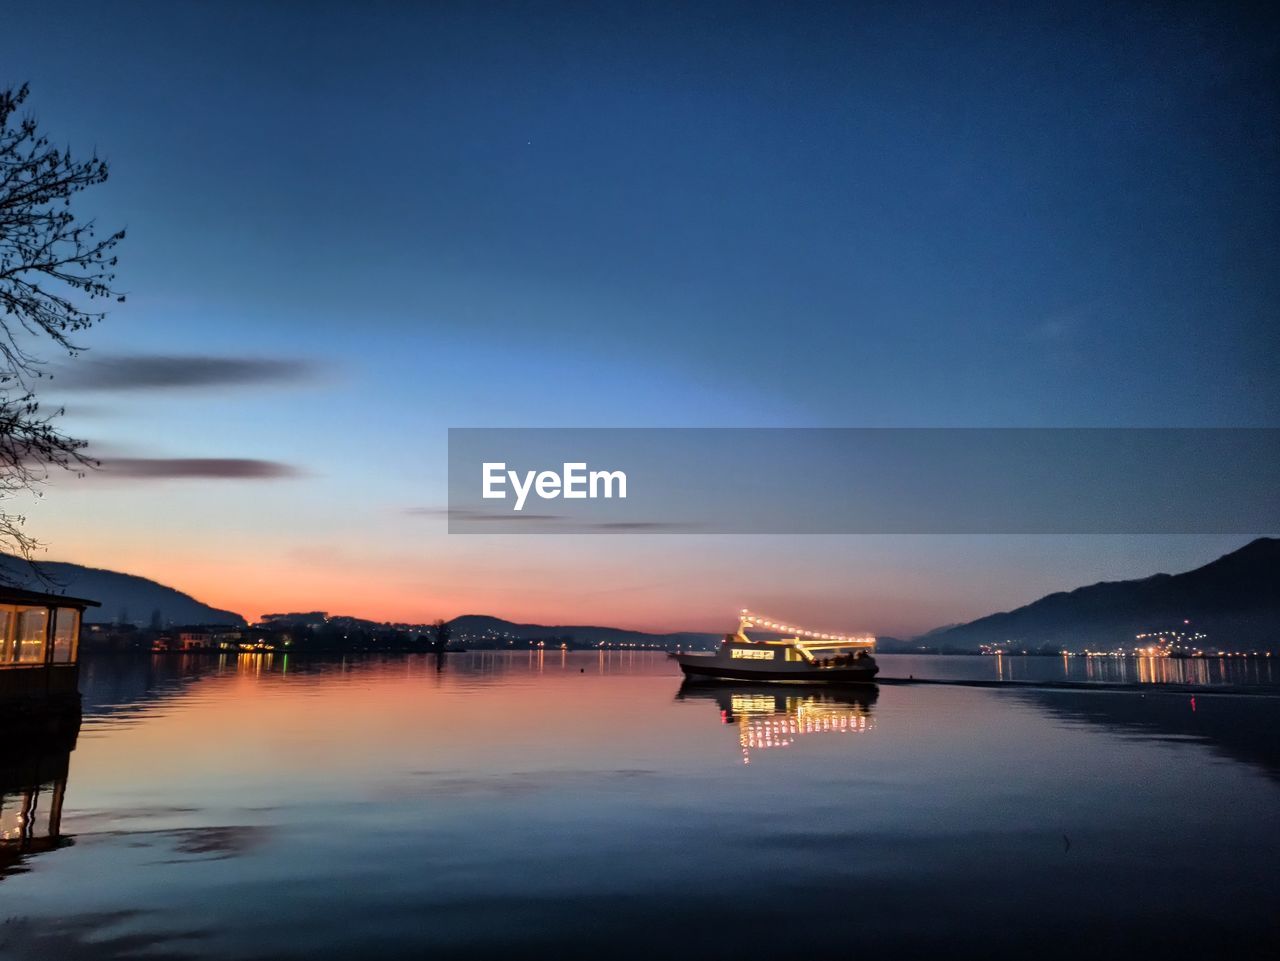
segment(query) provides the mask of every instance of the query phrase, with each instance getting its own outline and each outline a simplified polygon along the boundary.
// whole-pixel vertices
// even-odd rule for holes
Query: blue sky
[[[618,607],[616,623],[704,627],[769,590],[791,620],[815,605],[839,627],[902,632],[1020,602],[1080,582],[1193,566],[1237,545],[1235,539],[795,539],[782,554],[812,559],[820,575],[767,570],[774,543],[752,538],[558,540],[555,547],[455,537],[404,510],[442,501],[447,426],[1275,426],[1280,418],[1277,240],[1280,200],[1274,15],[1241,4],[947,5],[516,5],[49,3],[7,12],[0,83],[32,82],[31,108],[55,140],[102,152],[114,165],[110,183],[81,199],[106,225],[127,225],[120,277],[130,299],[84,340],[89,349],[46,392],[69,406],[68,427],[118,457],[259,459],[288,466],[292,477],[58,481],[29,515],[53,556],[146,573],[255,616],[253,605],[327,607],[373,616],[449,616],[477,603],[508,616],[609,615],[577,586],[583,574],[640,599]],[[77,364],[156,357],[280,359],[294,372],[188,387],[74,389]],[[706,582],[668,603],[663,572]]]

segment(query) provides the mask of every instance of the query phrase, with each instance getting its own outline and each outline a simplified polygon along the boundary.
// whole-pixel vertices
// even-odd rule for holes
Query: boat
[[[687,681],[698,682],[738,682],[822,685],[853,685],[873,683],[879,669],[874,658],[875,639],[871,637],[852,637],[795,628],[743,609],[737,631],[724,636],[719,648],[713,653],[673,653]],[[755,640],[747,635],[748,629],[783,635],[773,640]]]

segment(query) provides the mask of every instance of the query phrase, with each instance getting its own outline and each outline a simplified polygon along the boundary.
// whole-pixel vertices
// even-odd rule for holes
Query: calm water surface
[[[672,664],[660,655],[552,653],[451,655],[442,668],[424,656],[308,663],[269,657],[100,659],[84,664],[85,719],[73,751],[16,756],[3,766],[0,957],[11,959],[477,957],[791,957],[801,952],[1013,956],[1165,952],[1166,956],[1271,955],[1280,944],[1280,700],[1264,696],[886,686],[853,697],[736,687],[684,693]],[[885,658],[885,674],[991,673],[994,658]],[[1053,659],[1026,659],[1025,671],[1047,670]]]

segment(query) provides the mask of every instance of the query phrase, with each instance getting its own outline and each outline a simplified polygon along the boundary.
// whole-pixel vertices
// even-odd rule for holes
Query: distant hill
[[[1132,642],[1137,634],[1157,630],[1190,630],[1209,634],[1206,645],[1227,651],[1280,646],[1280,539],[1261,538],[1202,567],[1178,575],[1158,574],[1143,579],[1101,583],[1051,595],[1012,611],[990,615],[971,622],[930,632],[916,640],[936,649],[973,650],[983,643],[1014,642],[1032,651],[1048,644],[1076,649],[1086,645],[1110,646]]]
[[[633,644],[670,650],[713,647],[720,640],[721,634],[686,632],[655,634],[607,627],[591,626],[552,626],[515,623],[487,615],[462,615],[450,621],[454,641],[469,644],[500,642],[508,638],[522,640],[551,640],[571,638],[577,646],[591,646],[603,642],[611,644]]]
[[[1111,647],[1132,642],[1136,634],[1156,630],[1184,629],[1209,634],[1207,646],[1230,650],[1280,647],[1280,539],[1261,538],[1196,570],[1176,575],[1158,574],[1144,579],[1101,583],[1051,595],[1012,611],[990,615],[971,622],[939,628],[909,640],[881,638],[880,649],[886,652],[919,650],[974,651],[984,643],[1013,642],[1031,651],[1046,647]],[[162,624],[246,624],[239,614],[210,607],[184,593],[143,577],[60,562],[41,562],[40,567],[56,583],[52,589],[34,576],[25,561],[0,553],[0,578],[19,586],[100,600],[103,607],[86,611],[86,623],[123,621],[147,627],[157,610]],[[492,645],[506,640],[572,640],[576,646],[621,645],[666,649],[710,649],[718,643],[720,634],[695,632],[649,633],[601,626],[524,624],[484,615],[463,615],[450,622],[455,643]]]
[[[39,568],[52,582],[52,586],[36,577],[26,562],[12,555],[0,554],[0,575],[5,582],[30,589],[101,601],[102,607],[86,609],[84,619],[86,623],[130,622],[142,626],[148,626],[157,610],[162,625],[212,624],[245,625],[244,618],[239,614],[210,607],[175,589],[143,577],[62,562],[39,562]]]
[[[921,649],[924,643],[916,640],[906,640],[891,636],[876,636],[876,651],[880,653],[918,653]]]

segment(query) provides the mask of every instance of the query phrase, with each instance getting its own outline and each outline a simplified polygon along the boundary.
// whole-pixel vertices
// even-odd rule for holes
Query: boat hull
[[[768,684],[797,684],[831,686],[861,685],[874,684],[878,668],[874,665],[867,667],[856,666],[821,668],[799,668],[783,671],[769,670],[725,664],[716,658],[691,655],[681,655],[676,658],[687,680],[698,682],[744,682]]]

